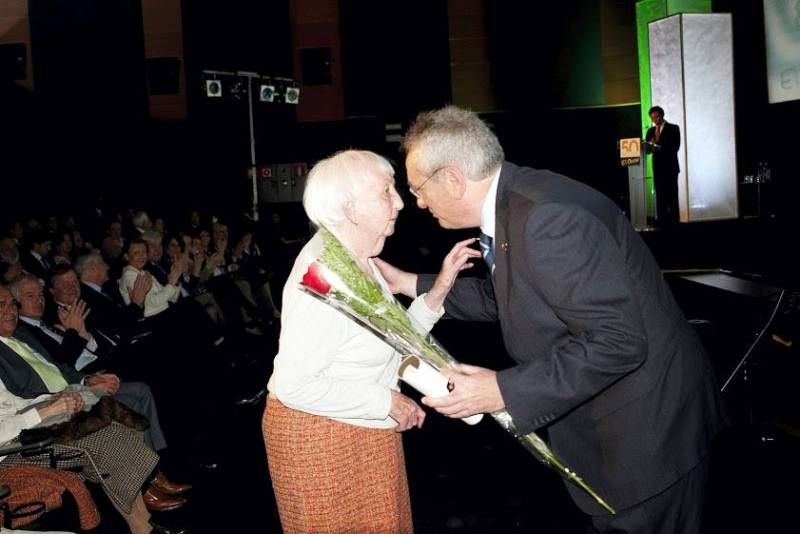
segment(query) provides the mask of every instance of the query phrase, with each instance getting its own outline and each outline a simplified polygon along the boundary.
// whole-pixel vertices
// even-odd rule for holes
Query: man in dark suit
[[[118,285],[108,279],[109,268],[100,254],[93,252],[76,259],[74,270],[66,268],[61,276],[54,277],[53,296],[57,299],[66,299],[70,302],[79,299],[87,303],[92,312],[87,318],[87,326],[107,352],[115,352],[121,348],[128,348],[132,342],[145,338],[150,332],[150,327],[144,320],[144,303],[146,295],[152,284],[151,278],[145,274],[140,275],[129,293],[131,303],[126,305],[122,299]]]
[[[30,246],[28,251],[22,255],[21,261],[25,270],[46,282],[54,266],[53,262],[48,257],[51,251],[52,241],[51,237],[45,232],[41,230],[37,230],[32,232],[29,240]]]
[[[680,129],[677,125],[669,123],[664,119],[664,110],[657,105],[648,110],[653,124],[646,134],[646,145],[653,158],[653,175],[656,194],[657,224],[662,227],[673,225],[679,222],[678,192],[678,176],[680,171],[678,157],[681,140]]]
[[[484,256],[492,274],[487,279],[463,278],[457,280],[445,304],[446,314],[459,320],[500,321],[505,345],[516,366],[498,372],[471,366],[445,371],[455,386],[447,397],[422,399],[424,403],[453,418],[506,409],[524,434],[547,426],[552,450],[591,485],[618,513],[610,516],[590,496],[568,483],[570,496],[600,532],[655,533],[700,533],[711,440],[724,425],[717,385],[704,350],[672,296],[651,253],[615,204],[596,190],[556,173],[517,166],[507,161],[496,137],[475,114],[451,106],[440,110],[419,115],[404,139],[408,182],[420,208],[427,208],[443,228],[459,229],[481,226]],[[415,296],[432,286],[433,276],[408,274],[380,261],[379,266],[393,290]]]

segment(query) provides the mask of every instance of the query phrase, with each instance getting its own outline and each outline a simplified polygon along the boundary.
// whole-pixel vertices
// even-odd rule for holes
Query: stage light
[[[214,98],[222,98],[222,83],[218,80],[206,80],[206,91],[207,97]]]
[[[247,94],[248,89],[247,85],[245,81],[241,79],[237,79],[237,80],[231,83],[229,91],[230,95],[235,99],[240,100]]]
[[[296,105],[299,103],[299,99],[300,89],[296,87],[287,87],[284,96],[284,100],[286,104],[292,104]]]
[[[260,101],[265,102],[273,102],[275,98],[275,87],[272,85],[260,85]]]

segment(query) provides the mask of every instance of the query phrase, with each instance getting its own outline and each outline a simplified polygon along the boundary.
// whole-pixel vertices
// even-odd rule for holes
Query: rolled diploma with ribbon
[[[423,360],[415,356],[407,356],[400,366],[398,372],[399,378],[426,396],[433,397],[441,397],[449,394],[448,383],[448,379],[435,368]],[[483,414],[476,414],[462,419],[467,424],[474,425],[481,421]]]

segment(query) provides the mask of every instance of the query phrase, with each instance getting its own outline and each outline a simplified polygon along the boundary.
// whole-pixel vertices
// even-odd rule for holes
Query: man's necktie
[[[654,139],[657,144],[660,139],[662,125],[660,124],[656,126],[656,129]]]
[[[482,232],[480,232],[479,242],[484,260],[489,268],[491,274],[494,274],[495,260],[493,241],[493,238]]]
[[[30,365],[43,381],[49,392],[53,393],[62,391],[69,385],[57,367],[40,359],[28,345],[13,338],[7,338],[6,342],[11,349]]]

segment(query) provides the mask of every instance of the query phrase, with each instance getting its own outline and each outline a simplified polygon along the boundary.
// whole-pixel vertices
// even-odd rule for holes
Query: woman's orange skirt
[[[347,424],[287,408],[275,398],[269,396],[262,424],[270,475],[283,529],[286,534],[303,533],[413,533],[413,528],[401,435],[391,429],[372,429]]]

